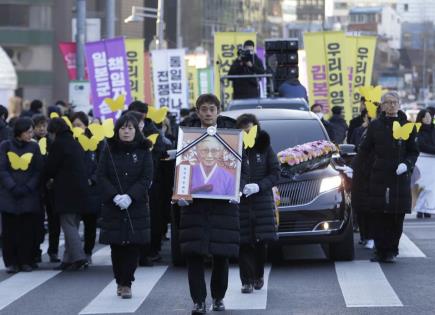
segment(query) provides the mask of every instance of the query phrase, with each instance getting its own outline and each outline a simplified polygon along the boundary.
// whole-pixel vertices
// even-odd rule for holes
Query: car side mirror
[[[356,148],[354,144],[340,144],[339,147],[339,151],[341,156],[344,157],[351,157],[356,155]]]

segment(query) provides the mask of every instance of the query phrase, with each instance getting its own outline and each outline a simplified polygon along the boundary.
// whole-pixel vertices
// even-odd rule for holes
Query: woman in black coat
[[[88,264],[82,245],[78,230],[82,211],[89,203],[89,196],[88,185],[85,161],[85,153],[80,145],[73,137],[71,130],[62,118],[55,118],[50,121],[48,131],[53,140],[46,162],[45,171],[45,177],[52,186],[54,199],[54,212],[59,215],[61,226],[65,236],[65,249],[62,263],[55,269],[66,270],[78,270],[82,268],[86,268]]]
[[[407,140],[393,138],[393,122],[398,122],[403,126],[407,121],[406,115],[400,111],[399,98],[396,92],[386,92],[381,100],[384,111],[379,118],[371,122],[367,130],[367,134],[359,148],[362,161],[366,161],[370,155],[374,154],[374,161],[371,169],[369,190],[370,208],[373,213],[372,220],[376,252],[373,261],[394,262],[397,255],[399,242],[403,229],[403,224],[405,213],[410,213],[411,207],[411,197],[410,182],[411,174],[419,153],[415,140],[415,134],[413,130]]]
[[[435,160],[435,130],[433,122],[433,117],[429,111],[424,109],[418,113],[416,122],[422,124],[417,137],[417,144],[421,153],[416,163],[416,169],[419,169],[420,175],[416,182],[416,183],[421,191],[419,194],[415,204],[415,208],[417,212],[417,218],[430,218],[432,213],[435,211],[435,194],[434,173],[432,170],[432,166]]]
[[[246,149],[246,153],[249,163],[249,174],[248,183],[243,190],[244,197],[242,197],[240,205],[240,249],[239,258],[240,274],[242,285],[242,293],[252,293],[254,288],[257,290],[261,289],[264,283],[263,278],[267,250],[266,247],[267,242],[273,241],[277,238],[274,212],[275,208],[272,187],[278,183],[280,175],[280,169],[277,157],[271,146],[268,133],[260,129],[259,123],[256,117],[251,114],[243,114],[237,120],[237,127],[248,132],[253,126],[257,126],[257,133],[254,147]]]
[[[150,223],[148,190],[153,177],[153,167],[150,149],[151,145],[141,134],[138,127],[138,122],[134,116],[126,113],[115,124],[115,134],[103,151],[98,168],[98,186],[102,193],[102,212],[100,226],[100,243],[110,244],[114,276],[118,285],[116,294],[124,298],[131,298],[131,284],[134,279],[134,273],[137,267],[139,256],[140,246],[150,242]]]
[[[18,118],[14,126],[14,138],[1,143],[0,148],[0,211],[2,215],[3,259],[8,273],[14,273],[20,271],[31,272],[35,262],[35,249],[38,242],[37,235],[38,219],[42,210],[40,204],[39,184],[42,165],[42,158],[38,144],[32,140],[33,134],[33,121],[29,118]]]
[[[95,150],[85,150],[85,155],[86,175],[88,180],[89,190],[89,203],[86,209],[82,209],[83,211],[81,218],[84,224],[84,249],[88,262],[92,264],[92,252],[95,245],[97,224],[97,220],[100,214],[101,208],[101,197],[99,191],[96,186],[98,160],[101,147],[105,145],[103,141]],[[88,129],[89,119],[87,115],[83,112],[77,112],[72,115],[71,120],[73,127],[77,127],[82,129],[86,137],[90,138],[93,136],[91,131]]]

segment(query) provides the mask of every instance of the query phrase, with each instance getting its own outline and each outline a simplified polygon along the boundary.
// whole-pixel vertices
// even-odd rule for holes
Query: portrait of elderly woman
[[[219,164],[223,165],[224,146],[214,137],[207,137],[196,146],[197,156],[199,163],[192,167],[191,188],[191,193],[194,194],[230,195],[234,195],[235,183],[235,176]]]

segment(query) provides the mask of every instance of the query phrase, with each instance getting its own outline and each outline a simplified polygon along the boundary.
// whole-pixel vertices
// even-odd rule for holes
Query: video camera
[[[238,56],[242,62],[249,62],[249,61],[253,63],[254,61],[254,54],[249,49],[245,49],[239,48],[237,54]]]

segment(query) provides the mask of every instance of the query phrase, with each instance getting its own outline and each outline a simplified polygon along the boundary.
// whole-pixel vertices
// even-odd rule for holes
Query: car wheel
[[[172,264],[175,266],[184,266],[185,264],[185,260],[182,254],[181,253],[179,237],[179,228],[180,214],[180,210],[178,206],[173,205],[171,208],[171,254]]]
[[[328,249],[329,253],[327,253],[330,260],[337,261],[350,261],[354,259],[354,244],[353,227],[351,219],[347,225],[345,230],[343,239],[339,242],[329,244]]]
[[[281,244],[278,243],[280,242],[273,242],[275,243],[270,243],[268,246],[268,260],[273,263],[279,263],[283,261],[283,250]]]

